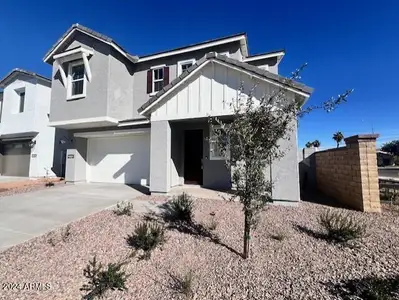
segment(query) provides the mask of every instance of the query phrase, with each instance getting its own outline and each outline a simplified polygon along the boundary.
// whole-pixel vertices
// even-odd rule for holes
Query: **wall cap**
[[[345,138],[344,140],[346,144],[350,143],[354,143],[360,141],[369,141],[376,140],[379,136],[379,134],[358,134],[360,135],[356,135]]]

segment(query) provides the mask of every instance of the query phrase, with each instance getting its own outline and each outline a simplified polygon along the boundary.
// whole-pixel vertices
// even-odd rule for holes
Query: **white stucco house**
[[[5,76],[0,82],[0,102],[0,174],[7,176],[40,177],[47,176],[62,176],[63,168],[65,168],[65,159],[62,159],[61,151],[53,151],[59,148],[55,143],[56,129],[48,126],[49,119],[51,92],[51,80],[38,74],[20,69],[14,69]]]

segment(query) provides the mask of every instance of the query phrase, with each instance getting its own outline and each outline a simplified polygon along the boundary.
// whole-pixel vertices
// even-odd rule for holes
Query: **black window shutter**
[[[163,79],[164,86],[167,86],[169,83],[169,68],[170,67],[166,66],[164,68],[164,81]]]
[[[152,72],[153,74],[152,70],[148,70],[147,73],[147,94],[153,93],[152,92]]]

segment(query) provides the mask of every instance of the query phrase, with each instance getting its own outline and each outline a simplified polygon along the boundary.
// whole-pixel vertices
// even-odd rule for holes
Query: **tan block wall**
[[[378,173],[376,151],[376,139],[378,135],[359,135],[345,139],[346,147],[321,151],[315,153],[317,187],[326,194],[336,199],[336,200],[357,210],[368,212],[380,212],[381,210],[379,195]]]

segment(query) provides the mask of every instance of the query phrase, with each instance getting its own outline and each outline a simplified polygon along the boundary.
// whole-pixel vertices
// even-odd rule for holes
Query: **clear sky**
[[[301,120],[299,130],[299,145],[303,146],[309,140],[319,139],[324,147],[335,146],[331,136],[336,131],[340,130],[347,136],[359,133],[381,133],[380,143],[399,137],[399,98],[397,90],[399,86],[399,0],[364,1],[357,0],[313,1],[216,1],[140,1],[124,0],[104,1],[82,0],[57,1],[3,0],[0,10],[0,77],[17,67],[50,76],[50,66],[42,61],[44,54],[73,23],[79,23],[111,37],[132,54],[142,55],[240,32],[247,32],[250,54],[285,48],[286,55],[280,66],[280,73],[285,76],[306,61],[309,65],[302,75],[302,82],[316,89],[309,103],[316,104],[349,88],[355,88],[347,103],[331,114],[317,112]]]

